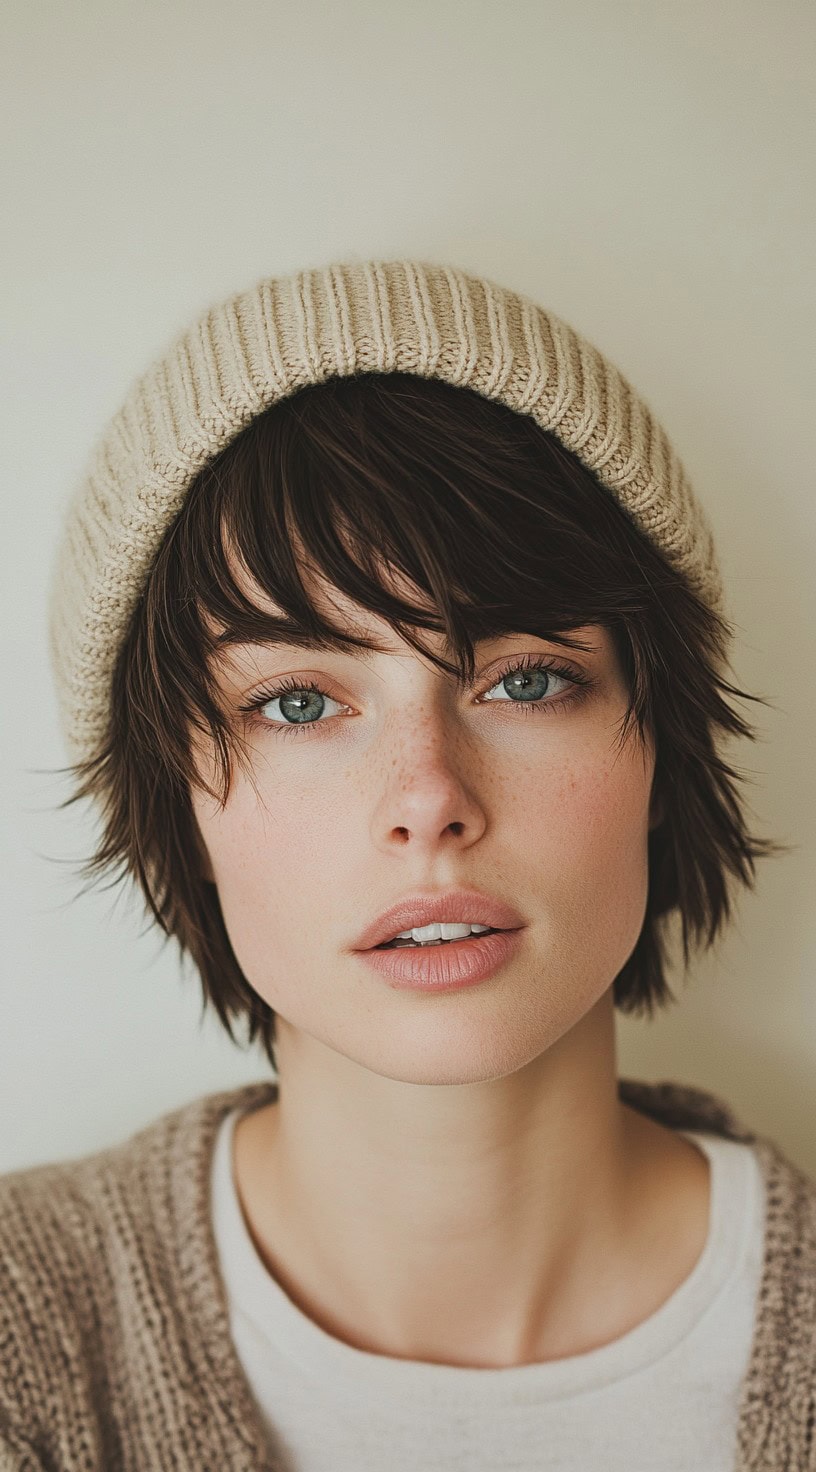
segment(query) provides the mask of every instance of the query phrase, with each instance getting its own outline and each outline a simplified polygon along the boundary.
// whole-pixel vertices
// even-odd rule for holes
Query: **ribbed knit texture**
[[[264,1082],[202,1097],[158,1119],[118,1146],[72,1161],[30,1168],[0,1177],[0,1472],[168,1472],[272,1472],[275,1467],[257,1408],[230,1336],[227,1301],[218,1268],[208,1193],[213,1146],[219,1125],[230,1109],[258,1107],[276,1095],[276,1083]],[[734,1472],[816,1472],[816,1184],[791,1163],[774,1143],[742,1127],[721,1099],[693,1087],[620,1080],[620,1098],[668,1126],[708,1130],[756,1145],[766,1187],[766,1246],[753,1345],[741,1397]]]
[[[312,382],[369,371],[414,373],[469,388],[531,417],[577,454],[705,600],[720,608],[722,588],[710,531],[677,455],[645,402],[610,361],[557,316],[516,293],[452,267],[402,260],[343,263],[263,281],[207,311],[139,380],[96,444],[86,476],[70,502],[52,574],[50,602],[50,643],[64,735],[73,762],[95,755],[105,727],[112,671],[125,630],[162,537],[180,509],[192,479],[260,411]]]

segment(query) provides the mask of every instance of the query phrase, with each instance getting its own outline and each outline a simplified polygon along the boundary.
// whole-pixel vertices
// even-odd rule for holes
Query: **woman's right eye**
[[[331,698],[314,682],[287,681],[258,695],[243,709],[258,716],[260,724],[282,734],[300,734],[317,725],[326,723],[318,718],[325,713],[326,702],[340,710],[342,706]],[[280,720],[266,713],[268,706],[279,705]]]

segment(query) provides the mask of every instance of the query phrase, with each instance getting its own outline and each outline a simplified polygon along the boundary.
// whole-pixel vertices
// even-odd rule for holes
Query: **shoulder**
[[[756,1154],[764,1182],[766,1217],[766,1282],[773,1281],[775,1296],[786,1284],[784,1297],[794,1293],[800,1310],[816,1332],[816,1179],[790,1159],[778,1142],[748,1126],[724,1098],[701,1088],[674,1082],[647,1083],[639,1080],[619,1079],[619,1095],[623,1102],[672,1128],[700,1130],[750,1146]],[[768,1314],[773,1305],[763,1303]]]
[[[811,1467],[814,1453],[813,1429],[816,1424],[816,1180],[789,1159],[780,1146],[771,1138],[756,1136],[753,1144],[762,1172],[765,1189],[765,1237],[763,1269],[757,1301],[751,1355],[742,1390],[740,1436],[745,1465],[760,1465],[755,1458],[761,1449],[764,1466]]]
[[[49,1420],[59,1421],[56,1403],[72,1418],[81,1412],[89,1376],[93,1378],[99,1298],[106,1272],[102,1222],[92,1200],[88,1162],[48,1164],[0,1176],[0,1338],[4,1344],[0,1373],[0,1423],[9,1434],[16,1427],[35,1437]]]
[[[813,1428],[816,1424],[816,1179],[789,1158],[784,1149],[774,1140],[747,1126],[723,1098],[706,1090],[675,1082],[650,1083],[620,1078],[619,1095],[624,1102],[671,1127],[697,1129],[751,1146],[760,1168],[764,1191],[764,1239],[763,1260],[749,1362],[742,1389],[739,1428],[741,1466],[795,1467],[812,1467],[814,1451]]]
[[[149,1337],[180,1291],[179,1247],[194,1215],[198,1221],[206,1212],[208,1148],[218,1121],[232,1104],[264,1087],[256,1085],[202,1097],[159,1117],[121,1143],[77,1159],[35,1166],[0,1175],[0,1342],[4,1343],[0,1372],[0,1425],[44,1427],[50,1421],[79,1416],[85,1421],[107,1393],[113,1376],[122,1371],[139,1337]]]

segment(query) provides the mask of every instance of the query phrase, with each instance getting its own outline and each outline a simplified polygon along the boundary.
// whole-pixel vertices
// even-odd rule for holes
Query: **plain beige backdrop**
[[[577,0],[293,2],[6,0],[3,17],[2,432],[2,975],[0,979],[0,1171],[87,1152],[119,1139],[193,1096],[268,1075],[263,1055],[236,1047],[201,1010],[198,980],[145,924],[135,902],[98,889],[81,897],[75,862],[91,850],[97,826],[93,813],[56,806],[69,792],[47,657],[45,602],[60,515],[97,434],[136,377],[205,306],[268,275],[372,256],[411,256],[455,264],[535,297],[597,343],[645,395],[672,437],[715,527],[736,631],[735,674],[775,709],[752,707],[762,741],[738,750],[758,830],[793,844],[791,855],[764,863],[723,944],[673,981],[679,1003],[655,1021],[619,1020],[621,1073],[697,1084],[722,1094],[742,1116],[816,1175],[816,659],[816,504],[813,457],[816,12],[810,3],[776,0]]]

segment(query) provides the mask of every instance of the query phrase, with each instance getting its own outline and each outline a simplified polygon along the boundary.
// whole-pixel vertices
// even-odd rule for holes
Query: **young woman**
[[[103,437],[69,511],[53,584],[53,658],[76,792],[99,804],[104,832],[86,871],[133,877],[156,921],[192,960],[225,1028],[244,1020],[275,1077],[192,1101],[108,1151],[10,1174],[0,1180],[0,1467],[19,1468],[446,1469],[814,1469],[816,1185],[708,1092],[617,1078],[614,1011],[649,1014],[674,1000],[666,976],[671,923],[686,960],[729,919],[731,883],[751,886],[755,860],[775,846],[750,834],[722,738],[751,735],[727,676],[729,631],[709,528],[663,429],[615,367],[557,317],[517,294],[448,266],[377,260],[267,280],[208,312],[138,383]]]

